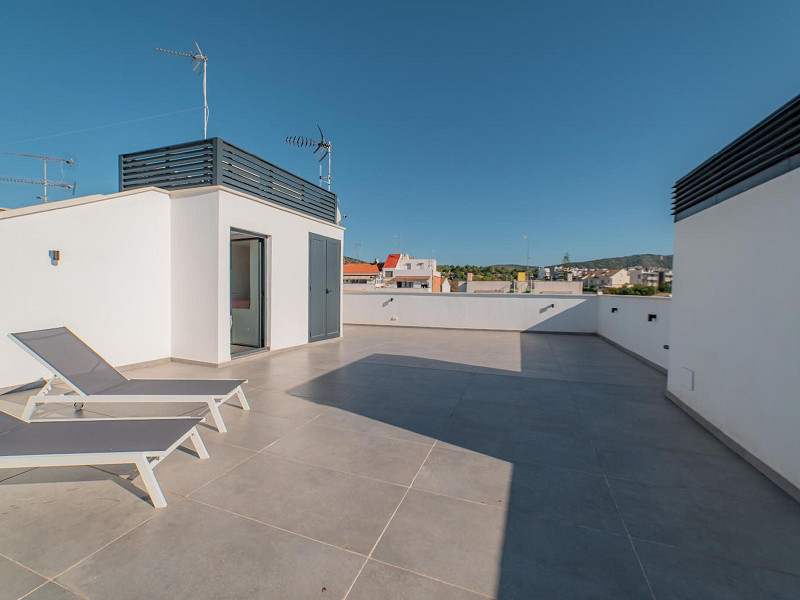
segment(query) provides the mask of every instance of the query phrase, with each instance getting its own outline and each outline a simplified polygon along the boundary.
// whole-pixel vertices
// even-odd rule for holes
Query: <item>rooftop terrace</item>
[[[171,506],[158,511],[149,504],[134,471],[68,468],[0,472],[0,599],[287,598],[345,598],[349,600],[523,598],[800,598],[800,506],[665,398],[665,376],[593,335],[348,327],[344,339],[211,369],[170,362],[133,371],[137,377],[247,377],[251,413],[227,405],[222,408],[230,433],[200,430],[212,458],[199,462],[190,450],[174,453],[155,469]],[[93,405],[88,416],[173,414],[187,405]],[[0,407],[20,411],[23,397],[0,397]],[[50,416],[72,416],[72,408],[50,405]]]

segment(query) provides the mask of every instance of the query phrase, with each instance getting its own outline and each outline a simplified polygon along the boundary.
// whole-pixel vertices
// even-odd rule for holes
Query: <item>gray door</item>
[[[340,305],[341,273],[341,245],[340,241],[310,233],[309,242],[309,342],[338,337],[340,334]]]

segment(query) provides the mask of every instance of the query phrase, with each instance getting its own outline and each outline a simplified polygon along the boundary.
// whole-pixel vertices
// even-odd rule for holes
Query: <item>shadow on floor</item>
[[[393,354],[372,354],[294,388],[289,393],[422,436],[438,440],[376,549],[373,557],[501,599],[560,598],[751,597],[769,589],[775,597],[790,598],[800,591],[800,565],[794,553],[800,550],[800,513],[791,499],[736,456],[664,397],[665,376],[594,336],[520,334],[520,371],[513,371]],[[417,489],[437,494],[414,494]],[[498,520],[504,523],[498,536]]]

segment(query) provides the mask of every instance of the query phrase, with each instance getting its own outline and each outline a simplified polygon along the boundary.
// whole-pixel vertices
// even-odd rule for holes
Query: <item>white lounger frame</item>
[[[234,396],[238,396],[240,405],[243,410],[250,410],[250,406],[240,385],[227,395],[223,396],[195,395],[155,395],[151,396],[123,395],[86,395],[66,377],[41,357],[33,352],[13,336],[8,336],[26,352],[54,374],[45,384],[37,394],[29,397],[22,415],[23,419],[30,420],[39,405],[51,403],[72,403],[76,405],[91,402],[121,403],[126,402],[179,402],[202,403],[207,404],[217,429],[221,433],[228,432],[218,408]],[[63,381],[78,395],[47,395],[58,378]],[[117,371],[124,378],[130,381],[125,375]],[[181,381],[173,379],[170,381]]]
[[[208,459],[209,455],[195,426],[165,451],[121,452],[64,454],[54,454],[11,456],[0,456],[0,468],[20,468],[74,466],[109,465],[116,464],[134,464],[137,468],[145,488],[154,507],[159,508],[167,507],[167,503],[153,470],[160,462],[187,439],[191,439],[196,452],[200,459]],[[51,422],[78,421],[82,422],[91,421],[105,421],[113,419],[66,419],[62,420],[47,420]]]
[[[49,379],[38,394],[29,397],[22,415],[23,419],[30,420],[39,405],[53,403],[68,403],[79,404],[93,402],[116,403],[145,403],[206,403],[217,429],[221,433],[228,432],[218,408],[234,396],[238,396],[239,402],[243,410],[251,410],[241,385],[236,387],[232,392],[225,396],[219,397],[204,395],[86,395],[59,375]],[[75,391],[76,395],[47,395],[55,380],[60,377]]]

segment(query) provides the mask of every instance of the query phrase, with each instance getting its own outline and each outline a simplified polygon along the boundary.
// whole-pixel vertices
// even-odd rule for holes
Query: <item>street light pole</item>
[[[526,293],[530,288],[529,264],[530,260],[530,242],[529,235],[524,235],[523,238],[526,242],[527,247],[526,250]]]

